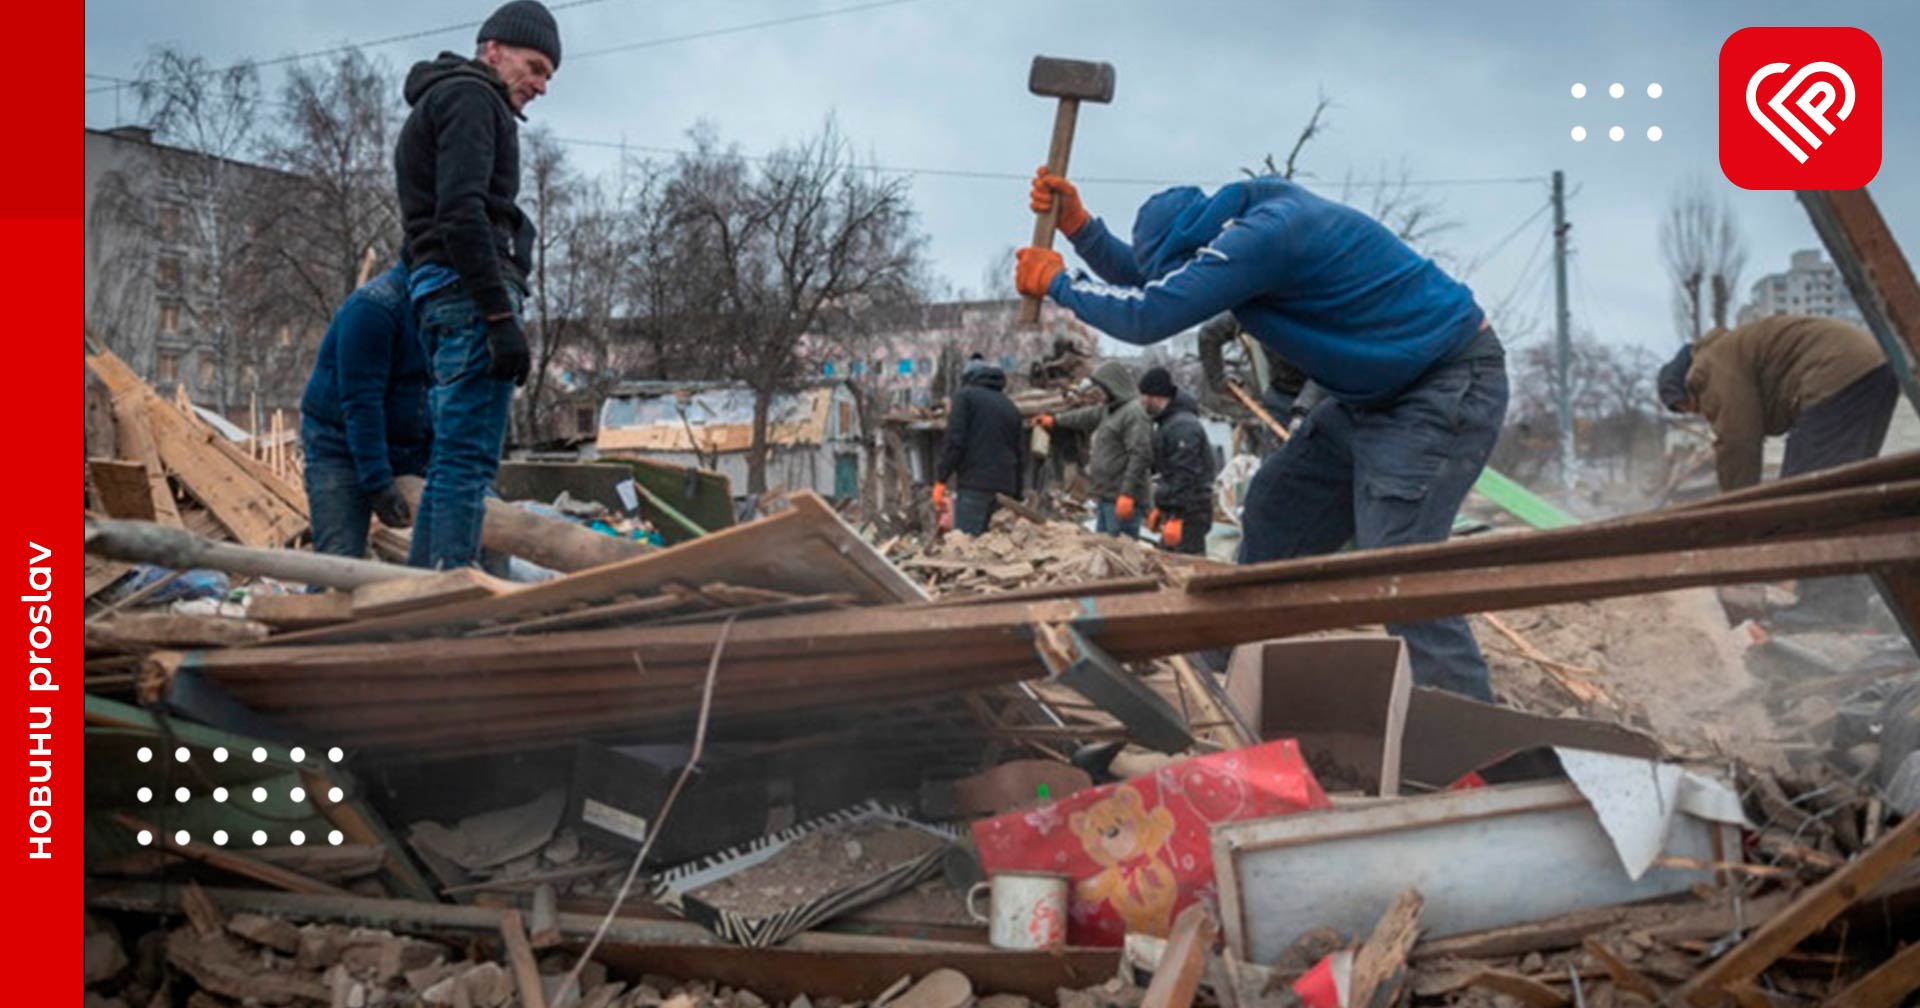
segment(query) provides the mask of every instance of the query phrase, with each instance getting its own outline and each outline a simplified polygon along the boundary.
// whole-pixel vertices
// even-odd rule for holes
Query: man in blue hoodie
[[[425,475],[431,442],[427,397],[430,380],[408,297],[406,266],[396,265],[353,292],[336,313],[325,334],[301,402],[304,475],[315,551],[348,557],[366,556],[370,517],[377,515],[390,529],[412,525],[411,507],[394,484],[395,475]]]
[[[1071,183],[1042,169],[1035,177],[1031,207],[1041,213],[1059,204],[1059,227],[1098,278],[1068,273],[1058,252],[1028,246],[1017,254],[1016,285],[1022,294],[1051,297],[1085,322],[1126,343],[1151,345],[1229,310],[1249,333],[1327,392],[1283,448],[1267,459],[1252,481],[1243,511],[1242,563],[1333,552],[1350,540],[1363,549],[1436,541],[1446,538],[1463,499],[1484,466],[1502,425],[1508,396],[1503,349],[1470,291],[1369,216],[1275,176],[1230,183],[1209,196],[1193,186],[1170,189],[1151,197],[1138,211],[1129,246],[1088,213]],[[1409,644],[1416,682],[1491,700],[1486,663],[1464,618],[1388,625]]]

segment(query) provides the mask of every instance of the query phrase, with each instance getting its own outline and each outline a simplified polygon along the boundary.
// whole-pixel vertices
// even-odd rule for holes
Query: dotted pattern
[[[1605,132],[1610,142],[1619,143],[1626,139],[1627,131],[1625,126],[1616,123],[1608,126]],[[1606,95],[1616,102],[1625,98],[1627,89],[1625,83],[1616,81],[1606,86]],[[1584,125],[1574,125],[1568,133],[1574,143],[1581,143],[1587,140],[1590,134],[1588,127]],[[1585,82],[1573,82],[1568,90],[1571,97],[1577,101],[1585,98],[1590,90]],[[1664,87],[1656,81],[1646,85],[1645,93],[1649,100],[1658,100],[1664,93]],[[1644,136],[1650,142],[1659,142],[1665,134],[1659,125],[1651,125],[1646,128]]]
[[[195,792],[189,786],[178,786],[171,792],[175,804],[185,806],[196,800]],[[154,787],[142,784],[133,792],[139,804],[152,805],[157,795]],[[217,804],[226,804],[233,796],[226,787],[217,786],[203,794]],[[209,838],[216,847],[239,842],[224,829],[214,829]],[[190,764],[195,755],[190,746],[180,745],[172,752],[176,764]],[[139,764],[153,764],[158,754],[151,746],[140,746],[134,754]],[[142,847],[151,846],[160,839],[151,829],[140,829],[133,838]],[[334,764],[344,763],[347,753],[336,745],[325,750],[325,761]],[[186,846],[196,841],[190,831],[183,829],[174,832],[170,839],[176,846]],[[288,749],[285,755],[289,762],[304,763],[309,753],[306,749],[296,746]],[[339,804],[346,796],[342,788],[331,785],[325,793],[326,804]],[[309,796],[304,787],[294,786],[286,794],[294,804],[307,803]],[[225,747],[215,747],[206,754],[217,764],[225,764],[231,755]],[[271,797],[266,787],[256,786],[247,793],[254,803],[264,803]],[[266,763],[271,753],[264,747],[254,747],[248,754],[256,765]],[[249,837],[255,846],[265,846],[273,840],[267,831],[255,829]],[[287,834],[285,842],[294,846],[304,845],[308,838],[302,830],[294,829]],[[346,841],[342,831],[335,829],[326,834],[325,843],[337,847]]]

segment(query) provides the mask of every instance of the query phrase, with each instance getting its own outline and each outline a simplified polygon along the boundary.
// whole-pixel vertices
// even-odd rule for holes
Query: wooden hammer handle
[[[1061,98],[1058,103],[1046,165],[1049,174],[1064,176],[1067,172],[1070,153],[1080,100],[1076,98]],[[1059,201],[1056,197],[1051,211],[1037,214],[1031,246],[1051,249],[1059,215]],[[1042,297],[1025,296],[1020,310],[1019,323],[1024,326],[1033,326],[1039,322]]]

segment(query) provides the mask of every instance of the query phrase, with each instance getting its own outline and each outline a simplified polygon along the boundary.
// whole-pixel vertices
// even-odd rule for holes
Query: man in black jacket
[[[554,17],[536,0],[511,0],[481,24],[473,59],[444,51],[437,59],[414,64],[403,89],[411,111],[398,137],[395,166],[409,272],[408,287],[433,382],[430,398],[435,438],[415,524],[410,563],[440,569],[477,564],[485,495],[498,470],[514,386],[524,383],[530,368],[529,352],[518,315],[526,292],[534,228],[515,203],[519,185],[517,122],[527,104],[544,94],[562,53]]]
[[[948,478],[957,476],[957,491],[954,502],[954,528],[974,536],[983,533],[996,506],[995,494],[1021,495],[1024,427],[1017,408],[1004,392],[1006,379],[1003,371],[975,357],[964,367],[961,387],[952,397],[946,434],[932,492],[936,510],[946,507]]]
[[[1178,390],[1166,368],[1154,367],[1143,373],[1138,385],[1142,404],[1156,424],[1153,470],[1156,476],[1152,510],[1148,518],[1149,528],[1159,532],[1163,547],[1182,554],[1203,555],[1213,513],[1213,484],[1217,471],[1214,455],[1191,394]]]

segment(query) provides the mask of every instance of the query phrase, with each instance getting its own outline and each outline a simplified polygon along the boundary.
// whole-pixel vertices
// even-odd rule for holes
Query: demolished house
[[[748,455],[753,439],[755,392],[745,384],[645,381],[624,383],[603,401],[594,448],[599,456],[639,458],[718,472],[740,487],[747,486]],[[767,421],[767,485],[814,492],[830,499],[844,500],[857,496],[868,457],[856,389],[845,380],[824,380],[773,397]]]
[[[1235,567],[1084,532],[1044,500],[1011,502],[980,537],[890,529],[799,489],[757,520],[711,530],[690,519],[665,549],[497,501],[482,535],[505,551],[537,549],[552,576],[534,583],[302,553],[304,496],[99,353],[87,361],[110,395],[111,434],[92,443],[87,543],[88,989],[89,1004],[897,1008],[1089,1008],[1683,1005],[1901,1005],[1920,980],[1920,452],[1895,455],[1675,506],[1584,524],[1518,507],[1488,531],[1439,543]],[[1413,686],[1404,647],[1381,623],[1471,614],[1501,704]],[[1881,600],[1860,626],[1796,628],[1772,618],[1802,578],[1865,575]]]

